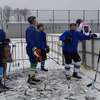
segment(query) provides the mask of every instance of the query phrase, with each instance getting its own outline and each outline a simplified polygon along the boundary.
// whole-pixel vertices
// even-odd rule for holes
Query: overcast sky
[[[83,9],[81,10],[85,9],[94,10],[100,9],[100,0],[0,0],[0,6],[2,7],[6,5],[8,5],[14,8],[22,8],[37,9],[76,9],[74,10]]]

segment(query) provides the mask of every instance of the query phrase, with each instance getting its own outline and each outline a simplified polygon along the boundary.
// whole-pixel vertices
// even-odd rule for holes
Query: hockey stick
[[[100,55],[100,50],[99,53],[98,58],[96,71],[94,80],[92,80],[94,81],[87,85],[87,87],[95,86],[93,85],[95,84],[97,77],[99,67]]]
[[[48,57],[59,65],[60,65],[59,62],[54,59],[48,55],[47,54]]]

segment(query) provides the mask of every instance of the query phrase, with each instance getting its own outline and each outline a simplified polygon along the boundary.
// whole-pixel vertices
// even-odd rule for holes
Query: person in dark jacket
[[[2,83],[2,79],[5,78],[6,74],[7,65],[7,61],[6,60],[8,56],[7,54],[9,53],[5,52],[6,46],[5,44],[8,39],[6,39],[6,34],[4,30],[2,29],[0,29],[0,88],[5,89],[9,89],[9,88],[5,86],[6,85]],[[7,45],[8,45],[8,44],[7,43]],[[7,50],[6,49],[6,51],[7,51]]]
[[[0,87],[3,87],[2,80],[4,73],[3,74],[4,71],[4,67],[3,58],[4,50],[3,52],[4,47],[3,49],[3,43],[6,37],[6,33],[1,29],[0,30]]]
[[[37,24],[36,17],[32,16],[31,15],[28,19],[29,24],[30,24],[28,28],[26,30],[26,44],[27,42],[26,50],[29,57],[30,65],[29,73],[28,78],[28,83],[30,84],[34,84],[35,86],[36,83],[40,81],[40,80],[35,77],[35,72],[37,65],[38,62],[37,59],[40,60],[41,60],[41,55],[40,51],[41,53],[40,49],[39,34],[39,33],[36,28]]]
[[[37,25],[37,27],[39,34],[39,39],[41,46],[40,46],[42,58],[41,65],[41,70],[44,71],[48,71],[48,69],[45,69],[45,61],[47,58],[47,54],[49,51],[49,46],[47,45],[46,34],[44,31],[44,25],[40,23],[40,24]]]
[[[74,62],[74,72],[72,76],[76,78],[81,79],[81,76],[79,76],[80,67],[81,63],[81,59],[78,53],[78,49],[77,51],[78,47],[78,43],[83,40],[88,40],[94,38],[92,37],[96,37],[96,35],[95,34],[87,35],[83,34],[83,32],[76,31],[78,30],[76,29],[77,27],[75,23],[71,23],[73,24],[70,24],[70,30],[64,32],[60,37],[60,39],[63,43],[63,52],[65,59],[65,64],[66,76],[69,80],[71,77],[70,78],[71,74],[70,69],[72,65],[72,59]]]

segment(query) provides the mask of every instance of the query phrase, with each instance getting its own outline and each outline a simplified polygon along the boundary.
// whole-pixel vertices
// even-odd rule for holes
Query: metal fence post
[[[39,13],[37,8],[36,12],[37,10],[37,14],[36,17],[37,15],[37,19],[38,21],[38,17]]]
[[[24,59],[23,50],[23,32],[22,27],[23,29],[22,20],[21,15],[20,17],[20,26],[21,38],[21,49],[22,59]],[[23,73],[25,69],[24,66],[24,60],[22,60],[23,68]]]
[[[66,64],[65,63],[65,61],[63,53],[63,47],[62,50],[62,65]],[[64,45],[63,41],[62,44],[63,45]]]
[[[91,52],[92,56],[92,67],[94,70],[94,39],[92,39],[91,42],[91,51],[92,53]]]
[[[83,41],[82,44],[82,61],[86,66],[86,41]],[[85,10],[83,10],[83,20],[85,20]]]
[[[55,25],[54,27],[55,23],[55,10],[53,8],[53,33],[55,33]]]
[[[69,30],[70,18],[70,10],[68,10],[68,28]]]
[[[1,25],[2,29],[4,29],[3,22],[3,9],[1,7]]]
[[[100,19],[100,15],[98,14],[100,14],[100,10],[98,10],[97,15],[97,31],[98,33],[100,29],[99,28],[100,24],[99,23]]]

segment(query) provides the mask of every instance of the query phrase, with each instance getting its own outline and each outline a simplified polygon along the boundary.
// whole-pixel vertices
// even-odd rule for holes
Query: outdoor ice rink
[[[91,83],[93,80],[95,72],[92,69],[81,67],[81,70],[80,75],[84,78],[80,81],[75,80],[77,79],[73,79],[69,82],[66,80],[65,75],[63,63],[62,52],[61,45],[58,41],[58,39],[59,35],[52,35],[52,34],[47,36],[48,42],[49,47],[50,45],[51,51],[48,55],[48,58],[46,62],[46,68],[50,69],[49,70],[49,72],[41,72],[40,69],[40,64],[38,64],[37,68],[38,74],[37,72],[37,77],[38,77],[43,81],[41,82],[35,86],[31,86],[28,84],[27,83],[27,78],[28,72],[27,67],[28,69],[30,65],[29,64],[28,58],[26,52],[26,46],[25,39],[12,39],[12,43],[11,44],[12,48],[11,52],[12,51],[13,60],[15,60],[12,63],[8,64],[8,71],[7,71],[10,78],[10,80],[6,81],[6,85],[13,88],[9,91],[4,91],[4,92],[0,94],[0,100],[100,100],[100,75],[98,72],[98,76],[96,84],[95,82],[95,87],[93,87],[87,88],[87,84]],[[93,60],[90,60],[91,57],[92,56],[87,54],[87,64],[91,66],[92,62],[91,61]],[[82,57],[81,49],[82,45],[82,43],[81,42],[79,46],[80,56]],[[88,50],[91,43],[91,41],[87,41],[88,47],[87,51]],[[95,55],[96,60],[95,61],[95,67],[93,68],[96,68],[97,62],[97,55]],[[99,42],[98,43],[99,40],[97,38],[96,43],[97,46]],[[73,65],[72,67],[72,72],[73,70]],[[53,40],[52,38],[53,36]],[[68,88],[69,87],[71,88]]]
[[[11,52],[13,60],[13,62],[7,64],[7,75],[9,75],[9,80],[6,80],[5,83],[8,87],[11,87],[11,90],[0,93],[0,100],[100,100],[100,68],[98,70],[98,74],[97,79],[93,87],[87,87],[87,84],[93,82],[96,70],[99,51],[100,49],[100,10],[67,10],[69,9],[62,10],[50,9],[43,10],[35,9],[31,10],[26,8],[25,9],[15,8],[13,9],[9,7],[5,7],[5,9],[1,8],[0,9],[0,23],[1,27],[5,30],[7,37],[11,39]],[[81,75],[83,79],[79,80],[72,78],[72,80],[68,81],[65,76],[64,63],[65,59],[62,53],[62,44],[60,40],[59,42],[59,37],[64,31],[69,29],[69,24],[74,22],[74,24],[79,17],[89,24],[92,30],[92,33],[97,33],[98,37],[91,40],[84,41],[79,43],[78,51],[80,56],[82,60],[82,62],[80,74]],[[26,50],[25,31],[28,25],[27,18],[31,15],[36,16],[37,19],[39,23],[43,23],[44,25],[45,31],[47,34],[47,43],[50,47],[50,52],[47,56],[46,65],[44,66],[50,70],[47,72],[42,72],[40,69],[40,63],[38,63],[37,70],[37,77],[41,79],[40,83],[36,85],[30,85],[27,83],[28,69],[30,66],[29,59],[26,52]],[[72,64],[71,71],[72,73],[73,71],[73,66]],[[100,63],[99,62],[99,67],[100,67]]]

